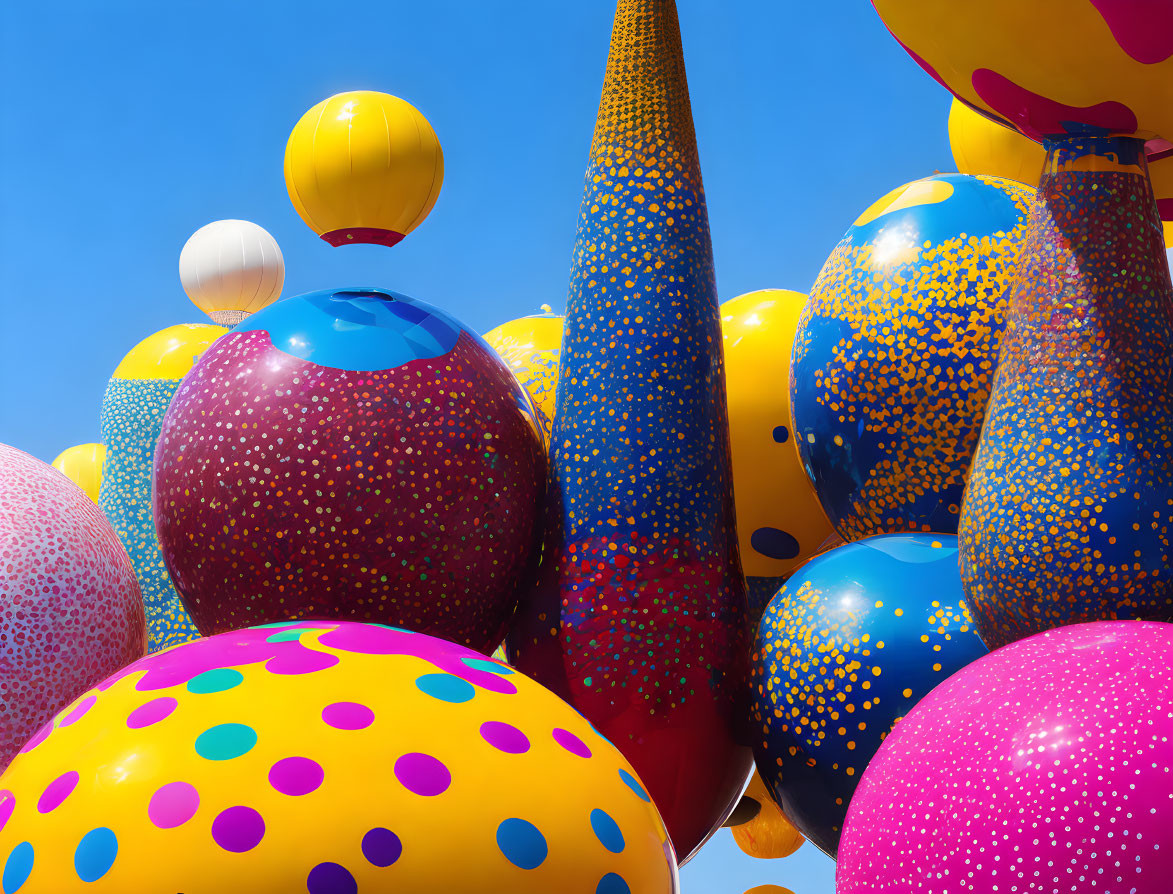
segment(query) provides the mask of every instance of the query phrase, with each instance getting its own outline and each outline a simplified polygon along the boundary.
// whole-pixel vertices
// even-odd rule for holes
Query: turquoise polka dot
[[[623,877],[615,873],[607,873],[599,882],[596,888],[596,894],[630,894],[630,889]]]
[[[234,723],[228,723],[211,727],[198,736],[195,743],[195,750],[202,757],[209,760],[229,760],[240,756],[251,750],[257,742],[257,734],[252,728],[246,725]]]
[[[423,675],[415,681],[417,688],[426,694],[442,701],[453,703],[463,703],[471,700],[475,695],[475,689],[471,684],[453,675],[440,673]]]
[[[528,870],[538,868],[546,858],[548,851],[546,840],[539,830],[532,824],[522,819],[510,818],[501,823],[498,828],[496,837],[498,846],[503,855],[512,863],[520,868]]]
[[[243,683],[243,676],[239,671],[228,668],[218,668],[201,673],[190,680],[186,687],[188,691],[194,694],[206,694],[229,690]]]
[[[513,669],[488,659],[469,657],[464,657],[460,660],[467,666],[475,670],[479,670],[501,675],[510,675],[516,672]]]
[[[306,628],[283,630],[266,637],[266,642],[271,643],[275,643],[291,641],[295,641],[299,639],[303,633],[309,632]]]
[[[651,802],[650,797],[635,777],[620,767],[619,774],[623,782],[638,796],[646,802]]]
[[[597,808],[591,811],[590,820],[593,831],[600,842],[607,850],[613,853],[619,853],[623,851],[625,846],[625,840],[618,825],[611,816],[601,809]]]
[[[89,883],[101,879],[111,868],[117,855],[118,843],[114,833],[110,828],[100,827],[89,831],[81,840],[76,849],[74,858],[75,870],[81,881]]]
[[[31,844],[26,841],[17,845],[8,856],[0,882],[4,894],[14,894],[25,884],[33,868],[34,856],[34,850]]]

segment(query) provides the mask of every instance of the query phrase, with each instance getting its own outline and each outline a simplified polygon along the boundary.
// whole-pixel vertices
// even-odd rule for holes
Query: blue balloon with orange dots
[[[989,177],[945,173],[915,181],[889,192],[860,215],[828,258],[809,296],[794,344],[790,379],[793,428],[803,465],[832,524],[845,540],[904,531],[956,533],[967,471],[979,437],[999,350],[1009,291],[1025,236],[1034,190],[1017,182]]]
[[[956,536],[931,534],[880,535],[836,548],[811,560],[776,594],[760,622],[752,655],[752,694],[753,744],[757,768],[769,791],[801,832],[829,855],[835,856],[848,806],[861,775],[894,724],[939,682],[986,653],[963,603]]]

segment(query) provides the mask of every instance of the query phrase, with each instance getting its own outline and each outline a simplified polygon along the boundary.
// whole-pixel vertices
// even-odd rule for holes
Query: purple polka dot
[[[278,791],[289,796],[301,796],[316,790],[323,782],[324,772],[321,766],[313,760],[303,757],[289,757],[279,761],[272,766],[268,775],[269,783]]]
[[[339,702],[327,706],[322,712],[322,720],[332,727],[345,730],[359,730],[370,726],[374,719],[374,712],[367,706],[352,702]]]
[[[569,731],[559,728],[554,728],[552,735],[556,743],[569,752],[577,756],[584,758],[592,757],[592,753],[588,746],[578,737]]]
[[[19,753],[27,753],[33,750],[47,738],[53,729],[51,722],[41,727],[22,747]]]
[[[92,695],[87,697],[61,718],[58,724],[61,727],[68,726],[77,721],[93,707],[97,700],[97,695]]]
[[[402,847],[399,837],[393,832],[384,828],[374,828],[367,832],[362,839],[361,847],[364,857],[373,865],[379,867],[386,867],[396,863],[402,852]]]
[[[255,847],[264,836],[265,826],[263,819],[256,810],[245,806],[234,806],[222,811],[212,823],[212,838],[223,849],[231,852],[240,853],[248,851]]]
[[[15,808],[15,797],[11,791],[5,790],[0,791],[0,832],[5,827]]]
[[[132,729],[137,729],[152,725],[164,719],[174,711],[178,704],[177,700],[172,697],[160,697],[145,703],[131,712],[126,721],[127,726]]]
[[[316,865],[310,872],[307,878],[307,884],[308,894],[357,894],[358,889],[357,882],[348,870],[336,863],[327,862]]]
[[[432,756],[420,753],[408,753],[397,759],[394,768],[394,774],[401,784],[414,793],[424,796],[434,796],[443,793],[451,784],[451,774],[445,765]]]
[[[79,774],[75,771],[68,771],[57,778],[46,787],[38,800],[37,809],[40,814],[49,813],[58,807],[74,790],[79,780]]]
[[[187,782],[178,781],[166,784],[158,789],[152,796],[148,806],[148,818],[156,827],[166,829],[178,827],[192,818],[199,806],[199,796],[197,790]]]
[[[487,721],[480,728],[480,734],[485,741],[493,747],[503,752],[514,754],[519,754],[528,751],[530,747],[530,743],[528,739],[520,730],[513,726],[502,722],[494,721]]]

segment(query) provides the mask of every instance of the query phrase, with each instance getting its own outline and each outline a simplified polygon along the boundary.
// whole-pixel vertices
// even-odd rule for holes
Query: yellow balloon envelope
[[[805,841],[804,837],[785,815],[769,794],[756,769],[742,798],[743,805],[748,800],[757,804],[759,809],[746,821],[730,827],[734,838],[740,849],[749,856],[761,859],[777,859],[787,857],[796,851]]]
[[[948,120],[948,130],[951,150],[959,172],[974,175],[996,176],[1017,181],[1037,188],[1046,152],[1041,145],[1017,132],[982,115],[953,98]]]
[[[85,443],[68,448],[57,456],[52,462],[52,466],[65,475],[76,484],[96,503],[98,499],[106,451],[105,446],[99,443]]]
[[[505,361],[521,384],[525,387],[542,415],[541,421],[545,440],[548,446],[555,409],[555,396],[558,377],[564,321],[564,317],[550,313],[523,317],[503,324],[485,334],[484,338]]]
[[[291,202],[307,225],[333,246],[357,243],[396,245],[428,215],[438,196],[443,179],[443,154],[435,133],[427,119],[410,103],[388,94],[372,91],[353,91],[332,96],[308,110],[291,132],[285,155],[285,179]]]
[[[746,294],[721,304],[737,524],[743,567],[748,579],[763,578],[786,577],[809,559],[835,534],[803,469],[790,427],[790,357],[799,319],[807,296],[790,290],[768,289]]]
[[[113,378],[124,379],[152,379],[181,380],[207,348],[219,337],[229,331],[223,327],[209,324],[177,324],[159,331],[144,339],[126,354],[113,373]]]

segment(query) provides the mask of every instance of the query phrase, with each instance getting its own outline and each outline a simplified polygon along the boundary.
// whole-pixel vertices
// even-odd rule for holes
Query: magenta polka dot
[[[332,727],[345,730],[359,730],[370,726],[374,719],[374,712],[367,706],[352,702],[339,702],[327,706],[322,712],[322,720]]]
[[[61,727],[68,726],[75,722],[88,712],[97,701],[97,695],[91,695],[86,698],[77,705],[61,718],[58,725]]]
[[[446,791],[451,782],[451,774],[444,764],[430,755],[419,753],[409,753],[398,758],[394,766],[394,774],[401,784],[411,792],[424,796],[436,796]]]
[[[48,737],[53,728],[52,724],[48,723],[43,726],[23,745],[18,753],[27,753],[32,751]]]
[[[234,806],[222,811],[212,823],[212,838],[222,849],[236,853],[246,852],[256,847],[264,836],[265,824],[260,814],[255,810],[246,806]]]
[[[43,814],[53,811],[73,792],[79,780],[79,774],[75,771],[68,771],[57,778],[46,787],[39,799],[37,805],[38,812]]]
[[[15,797],[11,791],[5,790],[0,791],[0,832],[5,827],[15,808]]]
[[[127,726],[132,729],[138,729],[152,725],[164,719],[174,711],[178,704],[177,700],[172,697],[159,697],[143,704],[130,713],[126,722]]]
[[[299,796],[307,794],[317,789],[323,782],[324,772],[321,766],[313,760],[303,757],[289,757],[279,761],[272,766],[268,775],[269,781],[273,788],[286,795]]]
[[[517,728],[509,724],[497,721],[487,721],[480,728],[480,734],[485,741],[493,747],[503,752],[514,754],[519,754],[528,751],[530,747],[530,743],[527,737]]]
[[[165,829],[174,828],[183,824],[193,817],[199,805],[199,796],[197,790],[187,782],[177,781],[161,786],[152,796],[148,806],[148,818],[157,827]]]
[[[552,733],[553,738],[557,744],[567,751],[577,756],[584,758],[592,757],[592,753],[588,746],[578,737],[574,734],[566,730],[559,728],[555,728]]]

